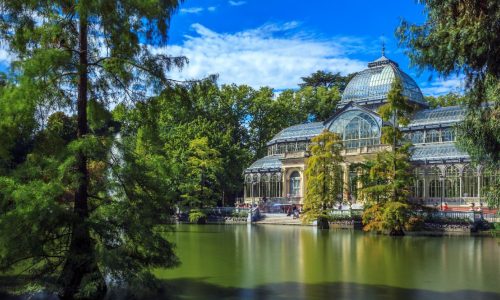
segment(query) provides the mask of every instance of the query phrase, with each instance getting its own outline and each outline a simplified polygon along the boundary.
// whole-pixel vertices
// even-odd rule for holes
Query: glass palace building
[[[344,202],[363,202],[362,197],[357,194],[362,185],[356,178],[360,175],[356,165],[374,158],[377,152],[391,147],[380,143],[381,129],[384,123],[377,113],[378,108],[386,102],[388,93],[395,79],[399,78],[403,85],[403,94],[419,108],[408,125],[402,129],[407,137],[413,144],[411,161],[414,167],[414,185],[411,200],[423,203],[438,203],[442,198],[450,205],[480,203],[485,189],[499,172],[471,163],[469,155],[455,147],[456,124],[464,118],[465,108],[457,106],[429,109],[420,89],[414,80],[400,69],[397,63],[384,56],[368,64],[368,68],[358,73],[348,84],[343,94],[337,110],[325,121],[295,125],[282,130],[267,143],[268,155],[256,161],[244,171],[244,199],[246,203],[258,202],[264,198],[285,203],[301,204],[305,193],[305,171],[310,140],[325,129],[337,133],[342,137],[344,145],[343,181],[344,191],[341,196]]]

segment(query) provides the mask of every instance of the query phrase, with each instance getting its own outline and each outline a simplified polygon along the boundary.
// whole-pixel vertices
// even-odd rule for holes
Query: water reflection
[[[430,297],[460,297],[475,293],[473,298],[463,299],[487,299],[500,298],[500,289],[497,281],[500,269],[499,246],[493,238],[457,237],[410,237],[396,238],[370,235],[354,231],[318,231],[311,227],[281,226],[240,226],[214,225],[206,226],[180,225],[174,237],[183,266],[174,270],[159,270],[158,275],[169,282],[186,285],[187,297],[197,290],[214,289],[223,294],[230,295],[231,299],[275,299],[283,296],[296,299],[315,299],[333,295],[337,298],[371,294],[378,299],[426,299]],[[266,292],[276,297],[263,296]]]

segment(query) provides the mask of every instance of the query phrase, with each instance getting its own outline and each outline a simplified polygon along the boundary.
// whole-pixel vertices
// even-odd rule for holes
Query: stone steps
[[[269,215],[263,214],[264,217],[255,223],[258,224],[266,224],[287,225],[302,225],[302,223],[300,219],[295,219],[294,220],[292,216],[281,215],[271,214]]]

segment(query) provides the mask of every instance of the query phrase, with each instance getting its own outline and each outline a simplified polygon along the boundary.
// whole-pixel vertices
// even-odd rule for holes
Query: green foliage
[[[383,127],[381,139],[383,143],[392,145],[392,151],[385,150],[376,154],[376,159],[370,162],[368,176],[364,177],[364,187],[361,192],[368,202],[368,206],[363,215],[364,230],[382,232],[387,232],[391,235],[402,235],[405,223],[408,217],[408,208],[407,199],[411,191],[412,183],[412,167],[410,163],[410,150],[411,144],[403,144],[403,135],[399,127],[407,125],[415,108],[402,93],[402,86],[400,81],[396,79],[388,95],[387,103],[381,106],[379,110],[382,119],[386,122],[390,122],[391,126]]]
[[[32,139],[34,133],[39,127],[35,116],[36,106],[32,97],[29,101],[25,101],[30,94],[29,88],[20,88],[16,87],[12,84],[4,84],[0,85],[0,132],[2,133],[0,136],[0,175],[7,172],[9,168],[13,168],[24,160],[31,147]]]
[[[339,75],[341,73],[335,73],[327,72],[319,70],[306,77],[301,77],[302,81],[303,82],[298,85],[302,88],[308,87],[317,88],[321,87],[328,88],[332,88],[336,87],[340,93],[342,93],[351,79],[357,74],[355,73],[350,74],[346,76]]]
[[[172,181],[178,189],[176,198],[180,201],[187,198],[181,196],[187,194],[193,196],[197,194],[188,187],[194,182],[188,177],[188,150],[190,141],[201,138],[207,138],[209,148],[218,151],[221,165],[216,174],[216,183],[210,185],[211,195],[209,201],[205,201],[205,205],[217,203],[221,205],[241,195],[241,186],[243,170],[253,161],[267,154],[267,142],[282,129],[292,125],[326,117],[335,109],[340,97],[337,88],[314,88],[306,87],[298,91],[286,90],[276,97],[272,89],[264,87],[256,91],[248,86],[224,85],[220,87],[212,80],[203,80],[182,86],[176,86],[163,90],[160,96],[138,103],[132,107],[118,105],[112,113],[120,122],[120,129],[123,135],[135,139],[137,153],[152,151],[165,157],[164,169],[173,168]]]
[[[428,104],[429,104],[430,108],[444,107],[451,106],[455,106],[464,104],[466,100],[465,96],[452,92],[450,92],[450,93],[436,97],[432,96],[426,96],[425,99]]]
[[[198,224],[204,223],[206,222],[206,218],[207,218],[206,214],[200,210],[196,209],[194,209],[189,212],[189,216],[188,218],[190,223],[200,223]]]
[[[470,0],[447,0],[443,1],[431,0],[418,1],[426,6],[427,20],[421,25],[408,24],[405,20],[396,31],[401,43],[407,48],[412,63],[422,68],[434,69],[445,76],[455,73],[465,73],[467,86],[465,102],[468,110],[464,123],[460,125],[458,144],[470,154],[474,160],[498,166],[500,159],[500,99],[499,95],[500,85],[500,33],[500,2],[496,0],[486,0],[482,1]]]
[[[366,207],[362,217],[365,231],[375,231],[379,233],[389,233],[389,235],[399,235],[403,234],[403,229],[409,218],[409,204],[396,201],[392,201],[384,204],[374,204]]]
[[[220,153],[215,149],[209,147],[207,137],[192,139],[189,143],[187,154],[186,168],[187,172],[186,177],[179,189],[184,193],[180,196],[183,198],[182,205],[190,207],[197,207],[212,206],[214,199],[214,191],[217,184],[217,174],[220,173],[221,163]]]
[[[335,133],[324,131],[322,133],[311,140],[310,150],[311,156],[307,159],[306,164],[305,177],[307,178],[306,185],[306,192],[304,200],[303,213],[303,218],[304,222],[310,222],[322,218],[328,218],[328,209],[332,207],[339,199],[338,195],[342,195],[342,168],[340,164],[343,160],[341,153],[343,148],[341,138]]]
[[[496,179],[484,192],[488,208],[493,208],[500,209],[500,178],[497,177]]]
[[[32,283],[58,291],[64,298],[90,298],[102,296],[105,289],[104,273],[117,284],[125,282],[131,287],[150,282],[152,268],[174,266],[179,262],[164,234],[172,214],[171,187],[166,176],[156,167],[162,160],[149,149],[138,156],[134,151],[134,144],[113,135],[111,115],[106,108],[110,101],[145,100],[145,91],[159,91],[171,84],[166,76],[168,70],[184,65],[185,58],[175,58],[153,53],[146,44],[165,44],[170,19],[180,1],[93,1],[1,1],[0,34],[2,41],[16,57],[0,89],[0,131],[0,182],[3,187],[0,197],[0,271],[18,270],[33,277]],[[70,111],[76,109],[75,118],[58,113],[47,115],[54,111]]]

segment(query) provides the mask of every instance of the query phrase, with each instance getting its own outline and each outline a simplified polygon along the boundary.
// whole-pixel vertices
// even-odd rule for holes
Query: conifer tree
[[[306,180],[303,221],[308,222],[317,220],[319,228],[325,229],[329,228],[328,219],[328,210],[332,208],[341,196],[343,187],[341,162],[344,160],[341,154],[343,148],[341,139],[337,134],[325,130],[319,135],[311,139],[310,152],[310,157],[307,157],[305,174]]]
[[[369,182],[365,183],[363,193],[368,201],[363,217],[365,225],[365,230],[388,231],[392,235],[404,235],[403,228],[406,218],[408,208],[407,199],[411,190],[412,178],[410,159],[410,150],[411,144],[404,141],[402,132],[399,127],[407,125],[410,121],[410,117],[415,108],[402,93],[403,89],[401,81],[396,78],[387,97],[387,102],[379,108],[379,113],[383,121],[391,125],[382,128],[381,142],[391,146],[391,150],[378,153],[375,160],[370,163]]]
[[[76,111],[75,139],[54,145],[50,154],[41,139],[34,151],[25,157],[22,165],[2,178],[0,229],[0,270],[7,270],[21,266],[28,266],[25,271],[34,277],[31,284],[38,283],[46,287],[51,278],[57,278],[51,285],[63,299],[101,297],[106,289],[103,273],[115,282],[125,281],[131,285],[151,279],[150,268],[156,266],[171,266],[178,263],[171,246],[160,233],[161,226],[172,211],[165,197],[164,183],[150,170],[150,162],[133,154],[132,149],[125,143],[113,142],[106,130],[99,132],[91,123],[101,117],[89,103],[94,102],[104,104],[128,100],[141,101],[150,92],[169,84],[166,71],[185,62],[185,58],[176,58],[151,52],[151,45],[165,45],[170,19],[181,1],[160,0],[150,1],[80,1],[66,0],[12,1],[2,0],[0,4],[0,37],[15,57],[8,79],[12,84],[11,91],[1,96],[9,97],[17,93],[17,101],[26,103],[42,115],[36,120],[43,124],[43,114],[56,110]],[[111,148],[120,148],[122,153],[117,159]],[[96,114],[96,118],[89,120],[89,114]]]

